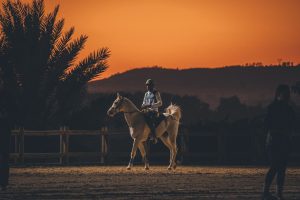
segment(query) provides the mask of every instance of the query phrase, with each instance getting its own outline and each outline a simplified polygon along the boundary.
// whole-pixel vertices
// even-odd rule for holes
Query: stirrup
[[[157,144],[158,141],[156,137],[152,139],[152,143],[155,144]]]
[[[156,136],[150,136],[149,140],[150,138],[150,142],[151,140],[153,144],[156,144],[158,141]]]

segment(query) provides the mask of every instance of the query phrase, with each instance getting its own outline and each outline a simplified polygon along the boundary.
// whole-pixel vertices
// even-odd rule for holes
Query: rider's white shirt
[[[155,93],[155,95],[153,92],[149,91],[148,90],[145,94],[142,106],[151,106],[150,109],[151,109],[158,112],[158,108],[162,106],[162,102],[160,94],[157,90]]]

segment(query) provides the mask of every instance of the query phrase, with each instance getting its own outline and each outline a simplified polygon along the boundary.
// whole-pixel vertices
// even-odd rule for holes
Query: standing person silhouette
[[[266,143],[266,148],[270,164],[270,167],[265,177],[262,199],[264,200],[271,199],[276,199],[283,200],[283,190],[286,170],[288,158],[290,150],[291,143],[290,138],[291,133],[294,131],[296,118],[295,113],[289,103],[290,99],[290,89],[288,85],[279,85],[276,90],[275,97],[274,101],[269,105],[267,115],[265,121],[265,126],[268,132]],[[276,197],[270,194],[270,186],[276,174],[277,176],[277,191]]]

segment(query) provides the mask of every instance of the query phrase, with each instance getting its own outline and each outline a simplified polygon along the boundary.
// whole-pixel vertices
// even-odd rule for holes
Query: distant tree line
[[[182,109],[183,116],[181,122],[183,126],[193,130],[200,130],[211,129],[215,130],[221,127],[229,127],[241,129],[253,127],[262,129],[264,116],[266,112],[266,106],[256,105],[258,106],[250,106],[242,103],[237,96],[227,97],[221,98],[218,107],[215,109],[211,109],[208,103],[201,101],[197,96],[182,96],[165,93],[162,93],[163,107],[166,108],[171,102],[179,105]],[[108,126],[113,129],[123,129],[127,127],[122,114],[117,115],[113,118],[109,118],[106,113],[109,108],[116,97],[116,94],[89,94],[85,101],[85,106],[80,111],[73,113],[67,125],[72,129],[98,129],[103,126]],[[122,94],[131,100],[139,107],[140,107],[144,95],[141,91],[136,93],[124,93]],[[294,106],[298,111],[300,108],[295,105]]]
[[[282,61],[282,59],[278,59],[278,63],[276,64],[265,65],[261,62],[255,62],[247,63],[243,66],[248,67],[291,67],[298,66],[299,68],[300,64],[296,65],[295,66],[294,62],[290,61]]]

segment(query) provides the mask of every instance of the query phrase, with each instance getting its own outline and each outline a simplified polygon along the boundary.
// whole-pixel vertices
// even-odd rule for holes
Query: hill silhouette
[[[203,101],[209,103],[212,107],[216,107],[219,103],[221,97],[238,96],[242,102],[250,105],[265,104],[270,102],[273,97],[276,86],[283,83],[286,84],[291,85],[300,80],[300,65],[293,67],[274,66],[264,67],[252,67],[236,66],[208,69],[210,68],[198,68],[178,70],[176,69],[167,69],[159,67],[143,68],[134,69],[123,73],[117,74],[105,79],[90,82],[88,88],[89,93],[131,92],[144,91],[145,89],[144,83],[146,79],[151,78],[155,80],[157,86],[161,92],[166,92],[181,95],[194,95],[198,97]]]

